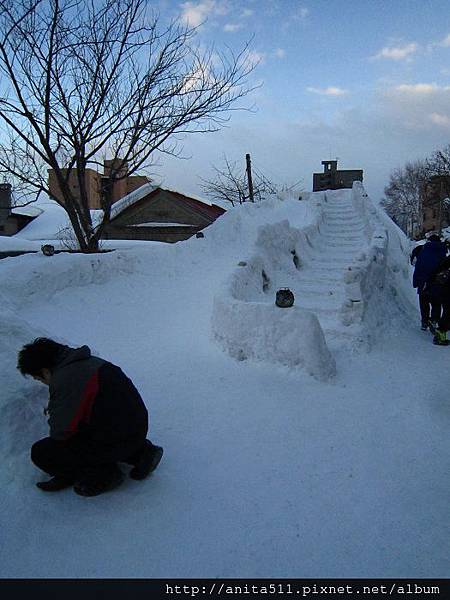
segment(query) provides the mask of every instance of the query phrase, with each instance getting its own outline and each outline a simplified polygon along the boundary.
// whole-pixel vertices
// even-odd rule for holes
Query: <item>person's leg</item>
[[[429,296],[427,292],[423,290],[418,292],[419,300],[419,304],[421,316],[422,325],[427,325],[430,319],[430,300]]]
[[[95,489],[95,493],[85,493],[81,495],[96,495],[119,485],[123,479],[123,475],[118,468],[116,463],[105,449],[78,438],[66,441],[60,441],[49,438],[44,438],[33,445],[31,452],[32,463],[53,477],[50,481],[37,483],[38,487],[45,491],[58,491],[81,481],[83,489],[88,488],[88,492]]]
[[[75,461],[73,456],[67,453],[66,443],[49,438],[45,438],[32,445],[31,452],[31,461],[39,468],[53,477],[47,481],[41,481],[36,484],[39,489],[48,492],[57,492],[73,485],[78,476],[80,465]]]
[[[450,299],[446,299],[443,303],[443,308],[441,317],[439,321],[439,330],[447,332],[450,328]]]
[[[77,456],[68,450],[67,445],[64,441],[55,440],[51,438],[44,438],[32,445],[31,452],[31,460],[38,468],[52,476],[71,478],[75,480],[80,471],[80,462]]]
[[[431,319],[434,323],[438,323],[440,321],[442,312],[442,303],[440,299],[437,299],[432,297],[430,298],[431,308]]]
[[[156,469],[163,455],[163,448],[155,445],[151,441],[146,439],[141,447],[124,461],[125,462],[133,466],[129,474],[132,479],[141,480],[145,478]]]
[[[75,483],[74,488],[75,493],[82,496],[95,496],[114,489],[120,485],[124,481],[124,476],[122,472],[119,468],[116,463],[109,463],[88,467],[84,472],[80,480]]]

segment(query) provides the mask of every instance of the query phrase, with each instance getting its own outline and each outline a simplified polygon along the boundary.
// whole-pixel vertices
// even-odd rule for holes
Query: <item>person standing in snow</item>
[[[432,232],[427,235],[427,241],[418,255],[416,261],[413,277],[413,287],[417,288],[421,317],[421,327],[423,331],[429,327],[430,321],[434,323],[438,322],[441,316],[442,304],[436,297],[431,297],[426,287],[427,282],[436,270],[441,261],[445,258],[447,250],[446,245],[440,240],[440,236],[436,232]]]
[[[49,436],[36,442],[30,450],[33,463],[53,478],[36,484],[41,490],[51,492],[73,486],[74,491],[81,496],[94,496],[113,489],[122,483],[124,476],[116,463],[123,462],[132,466],[129,476],[137,480],[143,479],[158,466],[164,450],[146,439],[148,428],[148,412],[140,395],[131,381],[120,368],[105,360],[91,355],[89,347],[72,348],[47,338],[38,338],[26,345],[18,353],[18,368],[22,374],[31,376],[49,387],[49,403],[45,412],[49,418]]]
[[[413,265],[416,263],[418,255],[419,255],[423,248],[423,246],[424,245],[420,244],[416,246],[415,246],[411,253],[410,258],[410,264]]]
[[[430,297],[436,301],[442,303],[442,315],[436,325],[430,323],[430,329],[434,335],[433,344],[446,346],[450,343],[447,339],[447,332],[450,328],[450,255],[442,260],[436,270],[427,282],[426,289]]]

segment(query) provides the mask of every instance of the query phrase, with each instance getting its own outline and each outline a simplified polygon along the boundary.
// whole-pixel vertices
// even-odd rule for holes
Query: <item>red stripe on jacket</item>
[[[80,422],[89,422],[93,405],[99,390],[99,376],[97,370],[91,377],[84,388],[80,404],[76,413],[70,423],[66,438],[70,437],[76,433]]]

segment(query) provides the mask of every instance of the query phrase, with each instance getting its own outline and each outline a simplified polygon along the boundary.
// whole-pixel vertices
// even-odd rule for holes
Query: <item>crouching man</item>
[[[143,479],[156,468],[163,454],[163,449],[152,444],[146,437],[148,429],[148,413],[140,395],[131,381],[120,368],[100,358],[92,356],[89,347],[71,348],[47,338],[38,338],[22,348],[18,355],[18,368],[23,375],[28,375],[49,386],[49,402],[46,410],[50,431],[48,437],[36,442],[31,448],[31,458],[35,465],[52,476],[50,480],[36,483],[42,491],[58,491],[71,486],[77,494],[84,496],[95,496],[115,488],[122,483],[124,476],[117,463],[122,462],[131,465],[130,477],[137,480]]]

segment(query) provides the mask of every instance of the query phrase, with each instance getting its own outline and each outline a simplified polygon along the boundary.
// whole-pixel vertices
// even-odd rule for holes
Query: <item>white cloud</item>
[[[375,59],[380,59],[382,58],[399,61],[400,60],[408,60],[419,48],[418,44],[414,42],[400,46],[392,46],[383,48],[380,52],[373,57]]]
[[[181,4],[182,11],[181,15],[181,19],[186,22],[189,26],[196,27],[200,25],[209,17],[213,15],[220,16],[227,14],[228,10],[226,4],[216,0],[201,0],[197,2],[189,1]]]
[[[450,47],[450,34],[449,34],[437,45],[444,47]]]
[[[263,64],[265,61],[266,55],[265,53],[252,50],[248,52],[247,58],[247,62],[252,66],[256,66],[258,64]]]
[[[285,50],[281,48],[277,48],[274,52],[274,56],[279,59],[283,59],[286,55],[286,54]]]
[[[304,7],[300,9],[300,16],[302,19],[307,17],[308,16],[310,12],[308,8],[306,8]]]
[[[448,129],[450,121],[450,86],[445,86],[434,83],[419,83],[415,84],[405,84],[393,86],[382,91],[379,97],[381,109],[386,118],[387,122],[397,122],[396,129],[412,132],[423,132],[423,135],[431,135],[433,130],[440,129],[448,135]]]
[[[434,83],[419,83],[417,84],[402,84],[395,87],[394,91],[406,94],[413,95],[427,95],[450,90],[450,86],[439,86]]]
[[[429,117],[430,121],[438,126],[450,128],[450,117],[439,113],[434,112],[429,115]]]
[[[235,32],[243,28],[243,24],[235,23],[227,23],[223,28],[225,32]]]
[[[251,16],[252,16],[254,11],[250,9],[244,9],[241,14],[241,15],[243,18],[247,18]]]
[[[328,86],[330,87],[324,88],[307,87],[307,91],[309,92],[321,95],[338,97],[339,96],[343,96],[349,94],[348,90],[333,86]]]

